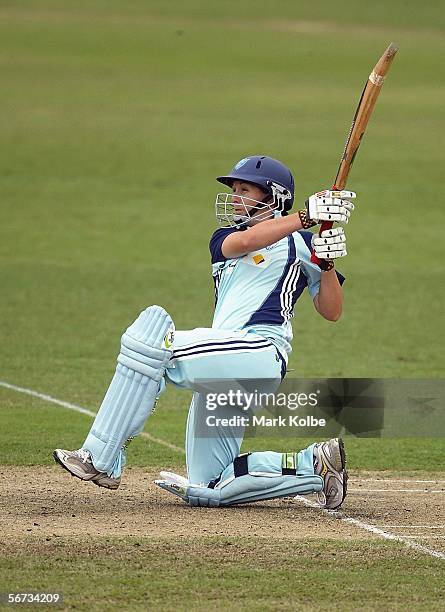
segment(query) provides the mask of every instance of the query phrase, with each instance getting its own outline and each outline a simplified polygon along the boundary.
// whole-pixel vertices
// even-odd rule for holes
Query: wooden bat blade
[[[340,191],[344,189],[347,181],[348,176],[364,134],[369,120],[374,108],[386,75],[398,49],[393,42],[387,48],[374,67],[369,76],[362,93],[349,131],[332,189]],[[326,221],[321,224],[320,233],[333,227],[333,222]],[[311,261],[319,265],[320,260],[312,252]]]
[[[386,75],[397,51],[397,47],[392,42],[385,51],[373,69],[367,80],[356,110],[354,117],[345,145],[343,153],[334,183],[334,188],[340,190],[344,189],[348,175],[354,161],[369,120],[381,90]]]

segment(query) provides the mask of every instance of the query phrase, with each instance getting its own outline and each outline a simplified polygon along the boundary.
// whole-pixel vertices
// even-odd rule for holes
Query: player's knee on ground
[[[221,474],[219,478],[210,483],[208,487],[190,486],[186,488],[167,484],[158,481],[159,486],[180,496],[192,506],[224,506],[297,495],[314,493],[320,491],[323,486],[323,479],[314,473],[313,458],[313,444],[306,449],[297,453],[278,453],[271,451],[253,453],[239,456]]]

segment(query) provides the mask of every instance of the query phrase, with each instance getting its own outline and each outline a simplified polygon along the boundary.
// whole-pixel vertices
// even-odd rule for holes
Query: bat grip
[[[320,228],[319,235],[324,231],[332,228],[333,226],[333,222],[329,221],[323,221]],[[316,256],[314,250],[312,250],[311,258],[311,262],[316,264],[319,265],[321,260]],[[334,191],[338,190],[337,186],[333,185],[332,190]]]

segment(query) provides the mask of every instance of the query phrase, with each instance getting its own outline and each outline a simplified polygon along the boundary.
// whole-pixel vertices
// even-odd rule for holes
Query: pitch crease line
[[[416,534],[414,535],[407,535],[403,536],[406,538],[413,539],[419,538],[422,539],[445,539],[445,536],[443,535],[428,535]]]
[[[440,552],[429,548],[421,544],[412,541],[404,536],[394,534],[383,530],[375,526],[353,518],[346,515],[339,511],[332,511],[321,508],[317,503],[301,496],[296,496],[294,499],[302,502],[306,505],[316,509],[327,516],[334,517],[344,522],[355,525],[355,526],[379,536],[383,537],[384,539],[398,541],[415,550],[443,560],[445,560],[445,553]]]
[[[378,527],[383,528],[394,528],[413,529],[445,529],[445,525],[381,525]]]
[[[432,480],[410,480],[394,479],[388,478],[384,479],[372,478],[360,478],[360,482],[371,482],[388,483],[390,484],[396,482],[412,484],[420,484],[425,483],[434,484],[445,483],[445,480],[440,479]],[[351,480],[352,482],[356,479],[352,478]]]
[[[445,489],[439,490],[417,489],[364,489],[360,488],[358,489],[350,489],[348,493],[383,493],[387,492],[390,493],[400,492],[405,493],[418,493],[437,494],[437,493],[441,494],[445,493]]]
[[[44,401],[52,403],[65,408],[95,418],[96,413],[81,406],[55,398],[49,395],[41,393],[31,389],[20,387],[4,381],[0,381],[0,386],[14,391],[20,393],[36,397]],[[143,432],[139,435],[157,444],[161,445],[181,454],[185,454],[185,451],[179,447],[166,441],[156,437],[146,432]]]

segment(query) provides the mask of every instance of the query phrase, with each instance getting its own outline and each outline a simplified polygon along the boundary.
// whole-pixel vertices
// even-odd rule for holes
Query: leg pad
[[[224,470],[218,479],[208,487],[204,487],[193,485],[186,487],[163,481],[156,481],[157,484],[166,490],[179,496],[190,505],[209,507],[225,506],[290,496],[310,494],[320,491],[324,485],[322,477],[314,473],[313,462],[313,444],[306,449],[294,454],[295,460],[292,470],[296,473],[289,474],[289,453],[277,453],[270,451],[253,453],[242,459],[238,458]]]
[[[82,447],[91,453],[94,467],[115,477],[119,476],[125,463],[124,444],[142,431],[146,420],[153,409],[167,365],[172,356],[171,341],[174,328],[172,319],[164,309],[158,306],[151,306],[142,312],[138,318],[124,333],[121,340],[121,350],[118,356],[116,371],[90,431]]]

